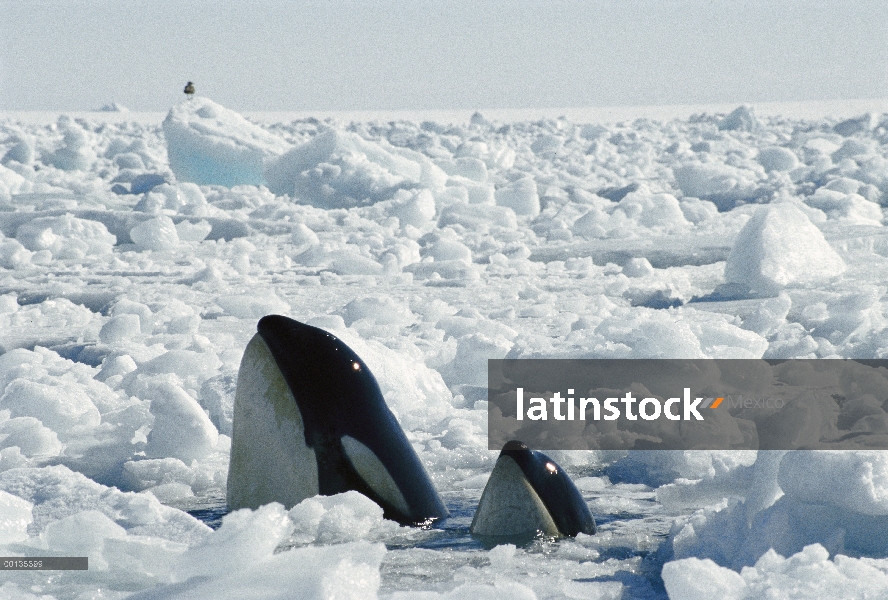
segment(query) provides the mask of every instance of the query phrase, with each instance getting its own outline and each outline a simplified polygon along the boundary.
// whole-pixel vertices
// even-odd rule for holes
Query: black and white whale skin
[[[384,400],[377,381],[363,361],[346,344],[328,332],[283,316],[269,315],[259,321],[256,334],[247,345],[240,367],[234,405],[231,457],[227,485],[228,509],[253,508],[275,501],[290,507],[307,498],[356,490],[382,506],[386,518],[405,524],[420,524],[449,515],[414,450]]]
[[[579,533],[596,534],[595,521],[580,493],[570,478],[559,465],[541,452],[532,450],[519,441],[510,441],[503,447],[482,495],[470,529],[471,534],[482,536],[520,537],[540,533],[549,536],[575,536]]]

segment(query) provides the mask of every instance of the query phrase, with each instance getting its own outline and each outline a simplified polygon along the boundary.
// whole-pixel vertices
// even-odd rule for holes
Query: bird
[[[183,91],[187,96],[189,100],[192,98],[195,93],[195,88],[192,82],[188,81]]]

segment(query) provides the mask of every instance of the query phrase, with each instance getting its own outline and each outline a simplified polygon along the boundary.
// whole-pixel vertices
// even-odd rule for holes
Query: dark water
[[[215,530],[221,526],[223,517],[230,512],[226,505],[213,507],[188,510],[184,511],[201,521]]]

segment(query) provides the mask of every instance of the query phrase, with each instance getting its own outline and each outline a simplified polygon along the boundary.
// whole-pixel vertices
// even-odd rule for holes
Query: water
[[[451,515],[426,527],[405,527],[383,539],[388,551],[381,567],[382,594],[400,591],[432,590],[445,591],[464,583],[490,583],[501,578],[521,582],[533,588],[539,598],[583,597],[608,591],[611,585],[616,598],[622,589],[623,597],[640,598],[662,598],[665,594],[659,574],[661,566],[656,555],[656,549],[666,538],[675,515],[668,514],[656,500],[654,491],[643,485],[607,484],[602,491],[582,493],[593,512],[598,529],[597,535],[558,539],[541,535],[518,538],[483,538],[468,532],[482,492],[478,489],[451,491],[440,493]],[[196,506],[186,511],[214,529],[219,528],[228,510],[223,501],[211,506]],[[491,550],[504,544],[515,545],[514,556],[507,549]]]

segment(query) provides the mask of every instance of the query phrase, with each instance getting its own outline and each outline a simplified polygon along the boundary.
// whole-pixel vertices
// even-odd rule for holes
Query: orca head
[[[532,450],[519,441],[509,441],[503,448],[486,485],[470,528],[470,533],[481,536],[519,538],[533,536],[540,533],[550,536],[575,536],[579,533],[596,534],[596,525],[586,503],[568,475],[557,463],[541,452]]]
[[[229,508],[254,507],[276,500],[288,507],[316,494],[329,495],[356,489],[382,506],[385,517],[403,523],[422,523],[449,515],[398,422],[385,403],[376,379],[361,358],[343,342],[328,332],[279,315],[263,316],[241,362],[235,403],[228,494]]]

